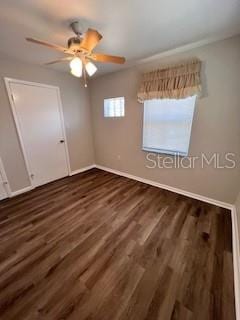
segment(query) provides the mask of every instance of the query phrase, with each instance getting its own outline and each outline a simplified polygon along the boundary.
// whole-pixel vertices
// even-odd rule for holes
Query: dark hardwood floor
[[[224,209],[95,169],[90,171],[54,182],[12,199],[0,201],[0,319],[32,320],[36,319],[53,320],[57,319],[118,320],[142,319],[179,320],[230,320],[235,319],[234,306],[232,248],[231,219],[230,212]]]

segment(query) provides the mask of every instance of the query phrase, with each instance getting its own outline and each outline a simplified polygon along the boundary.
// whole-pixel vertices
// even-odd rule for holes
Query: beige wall
[[[230,203],[234,203],[240,188],[240,170],[239,165],[234,169],[214,169],[213,165],[202,169],[199,161],[194,169],[147,169],[146,152],[141,151],[142,139],[142,127],[143,105],[137,103],[136,96],[139,80],[139,76],[142,71],[150,70],[171,63],[176,63],[187,58],[197,57],[203,61],[202,77],[203,81],[203,95],[198,101],[194,116],[190,148],[190,156],[199,156],[202,151],[209,157],[214,152],[219,152],[222,156],[226,152],[234,152],[239,160],[240,156],[240,88],[239,84],[240,64],[240,37],[235,37],[164,58],[160,59],[125,70],[93,79],[90,85],[90,91],[94,130],[94,139],[96,163],[104,166],[122,171],[141,177],[149,179],[171,186],[209,197],[218,200]],[[125,110],[126,114],[124,118],[114,119],[103,117],[103,99],[116,96],[125,96]]]
[[[91,122],[91,116],[89,96],[89,91],[82,86],[79,80],[65,73],[50,70],[44,67],[22,63],[0,56],[0,157],[2,158],[12,191],[21,189],[29,185],[28,177],[25,166],[10,106],[3,77],[7,77],[57,86],[60,88],[64,117],[67,139],[69,149],[71,170],[73,171],[86,166],[90,165],[94,163],[94,155],[92,139]]]

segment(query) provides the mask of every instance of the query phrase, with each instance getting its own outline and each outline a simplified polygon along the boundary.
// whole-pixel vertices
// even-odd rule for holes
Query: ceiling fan
[[[77,77],[84,77],[85,87],[87,86],[86,79],[86,72],[90,77],[97,71],[97,67],[95,65],[92,61],[111,63],[124,64],[126,59],[123,57],[109,55],[98,53],[93,52],[94,47],[95,48],[102,38],[102,35],[96,30],[89,28],[83,35],[80,29],[80,25],[78,21],[71,23],[70,26],[76,35],[76,36],[69,38],[67,44],[67,48],[57,45],[43,41],[31,38],[26,38],[26,40],[34,43],[46,46],[49,48],[54,49],[68,55],[68,56],[46,63],[46,65],[57,63],[61,62],[70,61],[71,74]]]

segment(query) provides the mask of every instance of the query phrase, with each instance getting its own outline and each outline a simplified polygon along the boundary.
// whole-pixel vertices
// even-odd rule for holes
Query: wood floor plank
[[[231,216],[229,211],[209,204],[96,169],[56,181],[14,198],[0,201],[0,320],[75,320],[193,320],[235,320]]]

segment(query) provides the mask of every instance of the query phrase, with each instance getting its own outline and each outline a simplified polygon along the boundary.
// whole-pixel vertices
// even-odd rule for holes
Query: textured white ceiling
[[[81,21],[84,31],[89,27],[97,29],[104,37],[94,51],[125,56],[130,64],[152,55],[194,42],[215,38],[222,38],[240,33],[240,0],[234,0],[105,0],[0,0],[0,51],[10,56],[39,65],[57,58],[62,54],[46,48],[26,42],[25,37],[34,37],[66,46],[66,41],[72,34],[68,24],[76,19]],[[116,70],[122,66],[110,65],[99,65],[99,72],[104,73]],[[67,63],[53,67],[60,70],[68,70]]]

